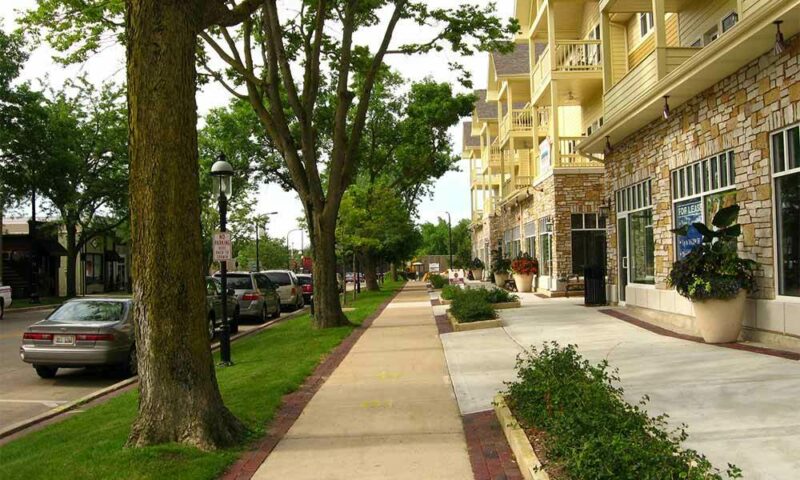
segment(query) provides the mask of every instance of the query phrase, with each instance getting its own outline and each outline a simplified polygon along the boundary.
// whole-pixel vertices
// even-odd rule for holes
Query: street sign
[[[229,232],[215,232],[213,239],[213,257],[214,261],[227,261],[232,259],[232,247],[231,236]]]
[[[429,266],[429,272],[432,273],[439,273],[440,269],[440,264],[438,263],[430,263]]]

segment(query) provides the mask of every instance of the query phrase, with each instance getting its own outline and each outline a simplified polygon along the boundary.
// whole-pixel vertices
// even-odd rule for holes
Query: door
[[[618,231],[618,240],[617,244],[618,248],[618,265],[619,279],[618,283],[619,287],[618,297],[620,302],[625,302],[625,288],[628,283],[628,230],[627,215],[620,215],[618,218],[617,233]]]

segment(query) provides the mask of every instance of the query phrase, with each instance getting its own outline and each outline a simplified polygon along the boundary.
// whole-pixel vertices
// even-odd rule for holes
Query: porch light
[[[604,151],[605,154],[607,155],[613,152],[612,147],[610,141],[610,136],[607,135],[605,138],[606,140]]]
[[[776,55],[780,55],[786,50],[787,46],[785,42],[784,37],[780,29],[780,25],[784,22],[782,20],[778,20],[773,22],[776,26],[777,31],[776,34],[776,40],[775,44],[774,49]]]
[[[663,117],[665,120],[669,119],[670,114],[670,110],[669,106],[668,101],[669,96],[664,96],[664,102]]]

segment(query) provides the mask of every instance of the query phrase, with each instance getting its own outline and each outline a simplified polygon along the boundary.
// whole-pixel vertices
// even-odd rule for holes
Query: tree
[[[403,55],[443,50],[445,46],[457,54],[472,55],[477,49],[510,51],[514,45],[507,38],[518,31],[518,23],[513,19],[505,26],[494,15],[494,3],[483,8],[472,5],[461,5],[455,9],[431,8],[425,3],[402,0],[363,2],[351,0],[297,0],[290,10],[299,12],[288,18],[281,18],[277,0],[243,0],[234,7],[235,15],[224,7],[235,2],[196,0],[187,4],[196,15],[184,28],[202,36],[205,42],[228,67],[225,71],[213,71],[205,54],[198,58],[206,73],[225,86],[232,95],[250,103],[281,156],[305,210],[314,256],[316,325],[322,328],[348,323],[339,304],[336,281],[335,228],[343,195],[355,177],[366,119],[376,79],[383,66],[386,55]],[[118,1],[98,0],[47,0],[24,19],[26,25],[46,27],[47,39],[67,58],[81,58],[99,49],[102,35],[97,31],[118,29]],[[428,28],[434,33],[420,42],[392,47],[393,35],[401,21]],[[377,48],[357,44],[354,39],[366,29],[382,29],[379,42],[371,43]],[[74,21],[60,13],[80,11],[82,18]],[[363,75],[363,82],[352,82],[355,71]],[[219,12],[226,12],[224,21],[216,20]],[[229,27],[241,23],[237,30]],[[468,83],[468,75],[460,78]]]
[[[417,253],[419,255],[444,255],[449,253],[449,226],[447,220],[439,218],[437,223],[432,223],[426,222],[420,226],[422,238],[422,244]],[[454,267],[459,268],[466,268],[471,258],[471,237],[469,228],[470,222],[468,219],[463,219],[452,226],[452,239],[454,262]]]

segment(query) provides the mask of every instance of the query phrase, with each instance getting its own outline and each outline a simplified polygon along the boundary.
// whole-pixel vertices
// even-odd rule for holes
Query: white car
[[[282,307],[295,310],[304,307],[303,291],[298,279],[292,271],[286,270],[269,270],[261,273],[263,273],[268,277],[270,281],[278,286],[277,291],[280,297],[280,302]]]
[[[6,307],[12,305],[11,291],[11,287],[7,286],[0,286],[0,319],[2,319],[4,315],[4,311]]]

